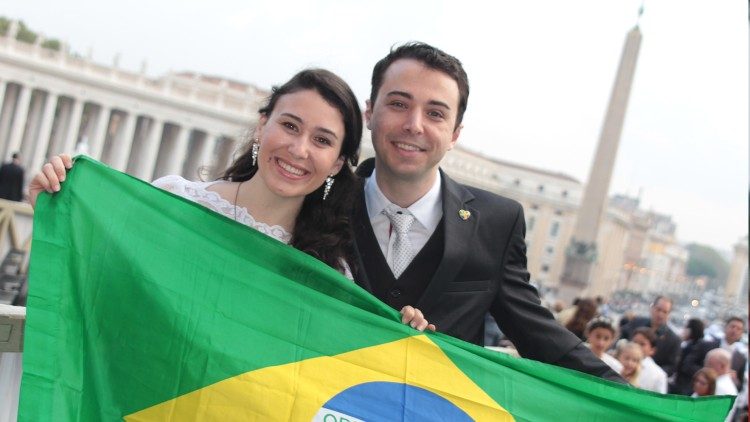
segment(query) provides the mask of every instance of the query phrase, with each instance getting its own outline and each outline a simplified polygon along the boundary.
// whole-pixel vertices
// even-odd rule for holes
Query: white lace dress
[[[222,182],[221,180],[208,182],[193,182],[176,175],[170,175],[158,179],[152,182],[154,186],[197,203],[211,210],[252,228],[283,243],[289,244],[293,235],[278,225],[271,225],[255,220],[245,207],[236,206],[216,193],[207,189],[211,185]],[[351,280],[353,279],[350,269],[346,262],[342,261],[345,276]]]

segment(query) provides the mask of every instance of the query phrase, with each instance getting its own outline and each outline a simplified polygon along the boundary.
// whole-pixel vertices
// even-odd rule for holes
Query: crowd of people
[[[584,336],[592,352],[635,387],[659,393],[666,393],[690,396],[729,395],[738,396],[738,408],[747,409],[748,348],[741,338],[746,331],[746,320],[738,315],[725,319],[723,335],[715,336],[704,332],[705,322],[697,318],[688,319],[679,334],[669,327],[668,322],[673,305],[669,297],[657,296],[651,305],[649,316],[623,317],[618,324],[597,310],[602,308],[601,298],[598,303],[593,299],[579,299],[574,306],[556,313],[562,324],[579,336],[581,324],[585,322]],[[592,303],[595,310],[589,321],[584,321],[591,313]]]

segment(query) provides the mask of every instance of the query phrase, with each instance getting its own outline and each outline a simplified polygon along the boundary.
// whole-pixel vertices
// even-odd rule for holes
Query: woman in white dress
[[[155,186],[189,199],[313,256],[351,278],[349,263],[353,263],[349,217],[357,182],[350,166],[357,165],[362,129],[362,114],[356,98],[349,86],[334,73],[322,69],[308,69],[300,72],[283,85],[275,88],[266,105],[259,110],[259,122],[253,132],[253,138],[242,155],[227,169],[219,180],[211,182],[192,182],[177,176],[167,176],[153,182]],[[70,156],[64,154],[52,158],[33,179],[29,187],[30,201],[33,207],[40,191],[57,192],[73,164]],[[420,330],[434,329],[417,309],[408,306],[401,310],[402,321]]]

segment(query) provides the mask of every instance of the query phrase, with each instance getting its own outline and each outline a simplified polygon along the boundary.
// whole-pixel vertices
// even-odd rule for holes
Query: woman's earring
[[[325,186],[323,196],[323,200],[325,201],[329,194],[334,181],[333,175],[329,175],[326,180],[325,182]]]
[[[257,138],[253,139],[251,155],[252,161],[252,167],[256,166],[257,162],[257,159],[259,151],[259,143]]]

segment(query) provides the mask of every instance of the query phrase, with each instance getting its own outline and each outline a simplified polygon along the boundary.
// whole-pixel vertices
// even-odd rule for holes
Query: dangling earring
[[[257,138],[256,138],[254,139],[253,140],[251,154],[252,162],[252,166],[255,167],[257,162],[257,159],[259,151],[259,143]]]
[[[323,196],[323,200],[325,201],[329,194],[334,181],[333,175],[329,175],[326,180],[325,182],[325,186]]]

